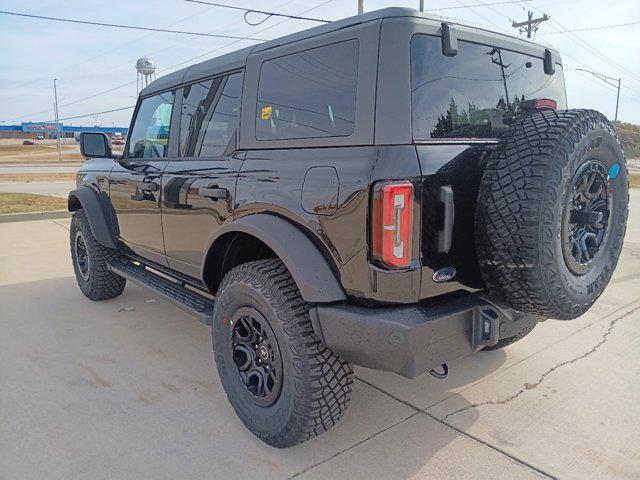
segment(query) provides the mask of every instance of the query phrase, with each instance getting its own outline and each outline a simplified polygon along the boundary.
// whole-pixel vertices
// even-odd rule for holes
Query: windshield
[[[558,63],[554,75],[545,75],[543,67],[543,59],[490,46],[458,41],[458,54],[453,57],[443,56],[440,37],[416,34],[411,41],[411,79],[413,136],[415,140],[457,138],[494,138],[507,127],[502,120],[519,114],[521,101],[536,98],[548,98],[556,101],[559,109],[566,109],[566,101],[562,68]]]

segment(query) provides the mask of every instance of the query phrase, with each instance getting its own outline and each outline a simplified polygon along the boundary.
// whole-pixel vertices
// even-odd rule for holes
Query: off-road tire
[[[231,269],[224,278],[219,290],[214,311],[212,331],[214,354],[219,376],[230,403],[245,426],[263,441],[275,447],[288,447],[309,439],[329,429],[340,420],[348,404],[353,382],[353,372],[351,366],[328,349],[315,334],[309,316],[309,306],[302,298],[294,281],[284,264],[278,259],[268,259],[246,263]],[[282,380],[280,393],[274,403],[266,407],[256,404],[247,394],[248,390],[241,380],[233,358],[231,339],[233,326],[230,321],[238,308],[249,307],[258,311],[268,323],[275,336],[282,360]]]
[[[478,258],[484,279],[490,291],[519,311],[560,319],[575,319],[590,307],[606,287],[616,266],[622,247],[628,212],[628,177],[625,159],[612,126],[602,114],[588,110],[553,111],[549,110],[521,118],[503,135],[495,151],[489,156],[480,188],[475,223]],[[571,200],[573,182],[581,166],[596,162],[610,173],[604,176],[608,200],[611,204],[606,234],[586,273],[577,274],[569,268],[570,262],[563,253],[563,226],[567,205]]]
[[[524,328],[515,335],[510,337],[500,339],[495,345],[489,346],[485,346],[482,350],[489,351],[501,349],[514,343],[522,339],[528,335],[535,327],[537,323],[532,323]]]
[[[74,214],[71,222],[70,235],[70,244],[73,267],[78,284],[83,294],[91,300],[97,301],[115,298],[123,292],[126,283],[126,279],[108,270],[108,264],[118,258],[118,252],[102,245],[95,239],[84,209],[79,209]],[[85,245],[89,260],[88,276],[82,273],[79,263],[75,244],[79,233],[82,237]]]

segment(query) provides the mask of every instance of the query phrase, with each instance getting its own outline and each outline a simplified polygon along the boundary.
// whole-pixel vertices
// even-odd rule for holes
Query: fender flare
[[[289,222],[279,217],[267,214],[251,214],[220,227],[210,242],[207,253],[213,248],[217,240],[227,233],[246,233],[265,243],[282,261],[289,271],[297,285],[302,297],[306,302],[315,303],[335,302],[347,300],[345,294],[331,267],[316,245],[298,228]],[[207,262],[208,254],[203,260],[201,271],[203,279]]]
[[[117,245],[114,234],[108,223],[99,194],[89,187],[81,187],[71,191],[68,196],[68,211],[73,212],[81,208],[85,211],[93,234],[97,241],[102,245],[108,248],[116,249]]]

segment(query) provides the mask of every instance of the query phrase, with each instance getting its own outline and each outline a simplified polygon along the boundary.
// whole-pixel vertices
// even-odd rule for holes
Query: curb
[[[53,219],[67,218],[71,216],[71,213],[66,210],[53,210],[55,211],[21,213],[5,214],[0,214],[0,223],[4,223],[26,221]]]

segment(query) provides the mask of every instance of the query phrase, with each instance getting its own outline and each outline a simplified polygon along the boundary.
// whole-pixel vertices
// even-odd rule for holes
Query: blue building
[[[58,124],[50,122],[24,122],[19,125],[0,125],[0,138],[37,138],[40,134],[45,138],[56,138],[57,132],[60,132],[60,138],[73,138],[78,134],[84,132],[105,133],[111,136],[117,133],[125,137],[129,128],[118,127],[80,126],[65,125],[61,123]]]

